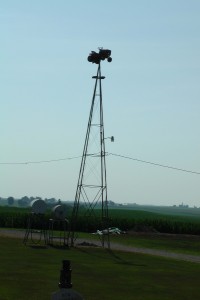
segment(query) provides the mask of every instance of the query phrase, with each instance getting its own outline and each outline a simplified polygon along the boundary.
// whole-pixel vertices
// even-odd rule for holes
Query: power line
[[[119,154],[106,152],[105,154],[108,156],[110,155],[122,158],[139,162],[152,165],[159,167],[171,169],[178,171],[200,175],[200,172],[195,171],[191,170],[184,169],[176,167],[153,162],[140,159],[127,156]],[[69,157],[56,159],[46,160],[35,161],[17,162],[0,162],[0,165],[19,165],[38,164],[49,163],[62,161],[71,160],[83,157],[81,156],[76,156],[72,157]],[[98,156],[97,152],[93,154],[88,154],[91,156]]]
[[[83,156],[74,156],[76,157],[71,157],[63,158],[55,159],[47,160],[35,161],[19,162],[0,162],[0,165],[21,165],[36,164],[50,163],[55,162],[70,160],[75,159],[82,157]]]
[[[200,175],[200,172],[189,170],[184,169],[171,166],[167,165],[160,164],[158,163],[147,161],[139,159],[126,156],[118,154],[112,153],[107,153],[110,155],[119,157],[140,162],[153,165],[156,166],[158,166],[163,168],[174,169],[172,170],[180,171],[184,172],[191,173],[198,175]]]
[[[71,160],[75,159],[80,158],[83,156],[81,155],[79,156],[70,157],[55,159],[47,160],[33,161],[17,162],[0,162],[0,165],[23,165],[34,164],[38,164],[49,163],[62,161]],[[92,154],[88,154],[87,156],[91,156],[95,157],[96,155],[97,157],[101,154],[99,153],[90,153]],[[108,153],[105,154],[108,155]]]

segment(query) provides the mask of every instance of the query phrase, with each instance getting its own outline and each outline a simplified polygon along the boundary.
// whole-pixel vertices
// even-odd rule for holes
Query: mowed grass
[[[131,247],[139,247],[160,250],[165,250],[171,252],[180,253],[185,254],[196,255],[200,256],[200,236],[186,235],[167,234],[137,233],[126,233],[128,234],[114,235],[110,235],[111,248],[113,243],[120,244]],[[99,239],[98,235],[90,234],[86,233],[82,233],[78,232],[77,237],[92,241],[94,242]]]
[[[166,235],[154,234],[126,234],[124,235],[116,235],[111,237],[111,242],[114,242],[133,247],[140,247],[153,249],[160,250],[165,250],[171,252],[187,254],[194,255],[200,255],[200,238],[199,236],[179,235],[170,235],[164,234]]]
[[[85,300],[107,300],[114,299],[119,300],[123,299],[130,300],[168,300],[200,299],[200,264],[174,260],[148,255],[118,252],[113,250],[109,251],[104,249],[95,248],[63,249],[24,246],[20,239],[5,238],[0,237],[0,258],[1,262],[0,275],[0,300],[28,299],[41,300],[51,299],[51,293],[58,290],[58,284],[62,260],[67,259],[71,260],[73,289],[81,293]]]

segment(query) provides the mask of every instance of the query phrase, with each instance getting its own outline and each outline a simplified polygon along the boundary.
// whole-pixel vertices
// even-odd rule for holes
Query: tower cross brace
[[[104,128],[103,110],[102,91],[102,81],[105,77],[101,75],[101,65],[100,60],[94,63],[98,64],[97,75],[92,77],[95,81],[94,89],[88,122],[84,145],[79,173],[75,197],[71,218],[71,224],[68,239],[69,246],[74,246],[75,235],[80,207],[84,207],[84,214],[85,220],[89,222],[91,217],[93,217],[93,221],[96,217],[95,207],[101,208],[101,214],[97,216],[100,222],[98,225],[104,230],[108,228],[109,224],[107,190],[106,160],[106,158]],[[100,237],[103,248],[106,242],[108,248],[110,248],[109,230],[107,233],[100,236]]]

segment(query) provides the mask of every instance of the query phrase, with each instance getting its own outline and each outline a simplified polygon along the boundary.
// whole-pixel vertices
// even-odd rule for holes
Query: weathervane
[[[101,60],[103,60],[107,59],[108,62],[111,62],[112,61],[111,54],[111,50],[105,49],[104,49],[101,47],[99,47],[99,53],[95,52],[96,51],[91,51],[91,52],[88,57],[88,61],[94,63],[99,64]]]

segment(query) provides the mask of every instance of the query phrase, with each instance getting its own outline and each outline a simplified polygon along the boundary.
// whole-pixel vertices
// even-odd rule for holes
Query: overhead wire
[[[18,162],[0,162],[0,165],[21,165],[36,164],[50,163],[55,162],[70,160],[75,159],[82,157],[83,156],[76,156],[72,157],[69,157],[56,159],[46,160],[34,161]]]
[[[164,165],[162,164],[149,161],[143,160],[136,158],[134,158],[118,154],[112,153],[107,153],[110,155],[123,158],[139,162],[146,163],[144,164],[149,164],[160,167],[165,168],[172,169],[178,171],[190,173],[198,175],[200,175],[200,172],[184,169],[168,165]]]
[[[179,171],[193,174],[198,175],[200,175],[200,172],[186,169],[180,168],[174,166],[166,165],[150,161],[148,161],[136,158],[123,155],[114,153],[106,152],[105,155],[108,156],[114,156],[130,160],[140,162],[146,164],[148,164],[159,167],[171,169],[177,171]],[[16,162],[0,162],[0,165],[20,165],[37,164],[50,163],[62,161],[77,159],[82,157],[80,154],[79,156],[69,157],[56,159],[46,160],[34,161]],[[95,153],[94,154],[90,154],[87,156],[100,156]]]

